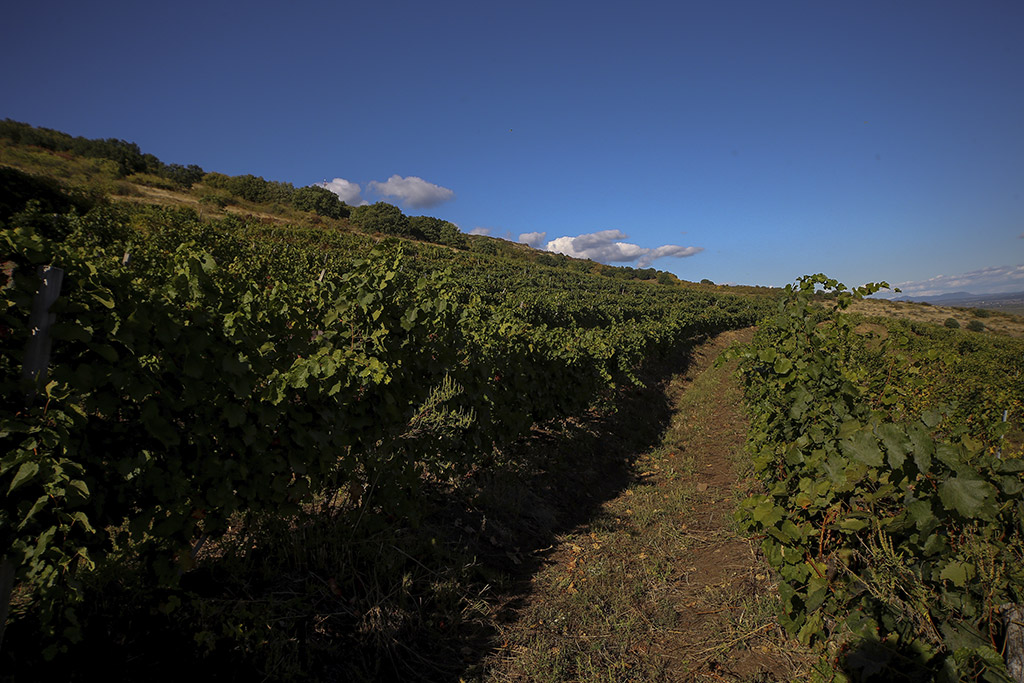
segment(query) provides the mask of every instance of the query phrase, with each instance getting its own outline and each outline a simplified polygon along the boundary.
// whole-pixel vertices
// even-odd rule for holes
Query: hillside
[[[350,208],[327,190],[166,164],[122,140],[87,140],[8,121],[0,125],[0,485],[5,489],[0,605],[9,606],[0,653],[3,680],[215,678],[219,680],[829,680],[1007,680],[1015,664],[1014,629],[1024,602],[1024,347],[1012,315],[865,299],[878,287],[850,290],[820,274],[782,290],[685,282],[655,269],[616,268],[459,231],[453,224],[382,203]]]
[[[494,476],[518,488],[535,472],[551,468],[545,453],[520,449],[537,431],[614,411],[656,363],[678,356],[707,335],[756,322],[770,301],[759,292],[681,283],[667,274],[575,260],[488,238],[465,236],[435,218],[405,216],[394,206],[346,207],[327,191],[308,191],[312,211],[299,201],[304,189],[248,176],[232,178],[163,164],[122,141],[85,141],[6,122],[31,140],[7,141],[2,148],[4,304],[0,328],[4,390],[3,483],[9,492],[4,519],[12,550],[7,556],[15,577],[3,671],[50,665],[84,677],[95,652],[169,667],[168,657],[236,668],[239,652],[259,671],[286,678],[337,666],[342,655],[352,675],[369,675],[384,657],[402,672],[431,649],[451,653],[450,628],[473,629],[468,593],[495,570],[472,560],[478,549],[431,520],[453,514],[442,500],[472,502],[477,480]],[[29,373],[30,311],[41,265],[64,271],[42,374]],[[510,520],[502,554],[516,556],[514,537],[523,523],[499,505],[486,514]],[[318,625],[319,608],[294,621],[326,597],[339,617]],[[324,650],[324,627],[340,644]],[[116,633],[106,646],[92,634]]]
[[[852,310],[866,315],[943,325],[950,319],[955,320],[960,327],[967,328],[971,325],[983,325],[985,331],[1020,338],[1024,337],[1024,316],[1011,312],[1017,309],[998,310],[984,306],[979,301],[976,307],[957,307],[942,305],[933,305],[921,302],[910,302],[874,299],[863,299],[854,304]]]

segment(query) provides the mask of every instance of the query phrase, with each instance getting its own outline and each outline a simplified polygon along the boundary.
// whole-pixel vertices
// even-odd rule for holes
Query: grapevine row
[[[626,305],[594,275],[575,299],[545,300],[542,288],[497,302],[478,279],[429,265],[438,260],[385,243],[362,253],[296,231],[281,235],[231,218],[211,226],[185,211],[101,208],[85,216],[55,216],[23,211],[0,236],[6,279],[1,285],[2,401],[0,484],[7,493],[1,521],[6,559],[17,567],[17,578],[55,632],[75,638],[75,623],[66,609],[84,572],[108,562],[136,562],[147,581],[170,586],[193,565],[193,548],[224,533],[234,516],[262,511],[284,514],[338,489],[357,491],[394,515],[409,513],[422,475],[463,471],[525,433],[536,423],[577,413],[620,383],[634,381],[636,369],[649,357],[674,349],[700,335],[752,323],[761,312],[759,303],[732,299],[693,302],[665,290],[666,302],[652,315],[645,290]],[[56,314],[51,372],[38,400],[27,405],[20,371],[37,265],[58,264],[66,274]],[[530,278],[549,276],[533,272],[518,278],[528,292]],[[515,289],[517,281],[506,271],[504,285]]]
[[[912,395],[928,392],[913,382],[939,351],[919,365],[907,349],[913,345],[895,324],[887,338],[866,343],[859,319],[842,312],[852,299],[878,290],[877,284],[849,291],[840,284],[821,275],[805,277],[789,288],[775,315],[761,325],[753,345],[741,353],[748,398],[754,409],[750,447],[764,490],[745,499],[738,514],[745,527],[761,536],[764,554],[781,575],[782,622],[805,643],[826,640],[837,646],[841,662],[852,675],[920,679],[1008,681],[1003,654],[1006,616],[1024,602],[1024,458],[995,447],[1001,430],[990,424],[992,412],[953,405],[923,407]],[[814,290],[821,287],[834,292],[833,303],[823,309]],[[1003,366],[1003,387],[1016,381],[1012,367]]]

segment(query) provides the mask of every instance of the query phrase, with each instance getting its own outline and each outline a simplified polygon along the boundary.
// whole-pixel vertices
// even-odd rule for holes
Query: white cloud
[[[885,297],[900,296],[907,296],[911,297],[930,296],[959,291],[965,291],[977,294],[1017,292],[1024,290],[1024,264],[1012,266],[989,267],[957,275],[940,275],[921,281],[912,281],[897,283],[894,286],[902,290],[902,294],[884,293]]]
[[[703,248],[695,247],[685,247],[677,245],[665,245],[653,249],[644,259],[648,264],[657,259],[665,257],[671,257],[682,258],[691,256],[703,250]]]
[[[454,192],[450,189],[428,182],[419,177],[411,176],[403,178],[395,173],[385,182],[370,181],[366,188],[384,197],[395,198],[406,203],[412,208],[423,208],[432,207],[454,198]]]
[[[492,231],[492,228],[480,227],[476,227],[471,229],[468,234],[473,235],[490,235]]]
[[[677,245],[665,245],[655,248],[648,248],[622,241],[629,236],[618,230],[604,230],[574,237],[563,236],[550,241],[545,245],[546,250],[561,253],[575,258],[590,259],[601,262],[634,262],[641,267],[647,267],[657,259],[665,257],[687,257],[703,251],[703,247],[685,247]]]
[[[520,243],[524,243],[534,248],[538,248],[545,244],[547,240],[547,232],[529,232],[520,234],[518,240]]]
[[[367,202],[361,198],[361,189],[359,185],[342,178],[335,178],[329,182],[316,183],[315,185],[329,190],[337,195],[342,201],[351,206],[367,205]]]

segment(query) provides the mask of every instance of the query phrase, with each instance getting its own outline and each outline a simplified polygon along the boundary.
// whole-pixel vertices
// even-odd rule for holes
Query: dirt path
[[[742,411],[742,395],[730,368],[712,366],[718,355],[733,342],[750,340],[751,330],[725,333],[701,349],[692,372],[670,384],[678,411],[666,439],[693,458],[692,474],[679,484],[692,487],[690,514],[681,526],[681,544],[687,551],[667,593],[680,617],[676,627],[655,635],[654,651],[671,660],[670,672],[675,679],[791,680],[795,663],[779,644],[781,634],[770,611],[774,589],[766,565],[757,557],[755,544],[737,532],[733,516],[738,496],[743,494],[748,484],[739,477],[746,438],[746,421]]]
[[[695,349],[687,371],[674,377],[662,390],[673,413],[658,445],[636,458],[631,484],[602,505],[599,512],[559,538],[532,579],[529,594],[514,621],[505,628],[502,654],[490,668],[490,680],[650,680],[655,681],[794,680],[810,663],[781,632],[772,613],[775,588],[765,564],[757,557],[755,544],[738,533],[733,514],[738,496],[746,495],[741,470],[747,429],[732,365],[715,367],[715,359],[734,342],[749,341],[751,330],[726,332]]]

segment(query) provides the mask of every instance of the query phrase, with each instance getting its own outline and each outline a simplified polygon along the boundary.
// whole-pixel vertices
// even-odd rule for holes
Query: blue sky
[[[957,290],[1024,291],[1024,5],[1019,0],[902,2],[572,2],[248,2],[59,2],[10,6],[0,32],[0,116],[85,136],[124,138],[167,161],[233,174],[249,173],[302,185],[333,180],[351,201],[391,201],[411,215],[434,215],[474,230],[568,252],[668,270],[686,279],[777,286],[820,270],[851,285],[885,279],[915,293]]]

